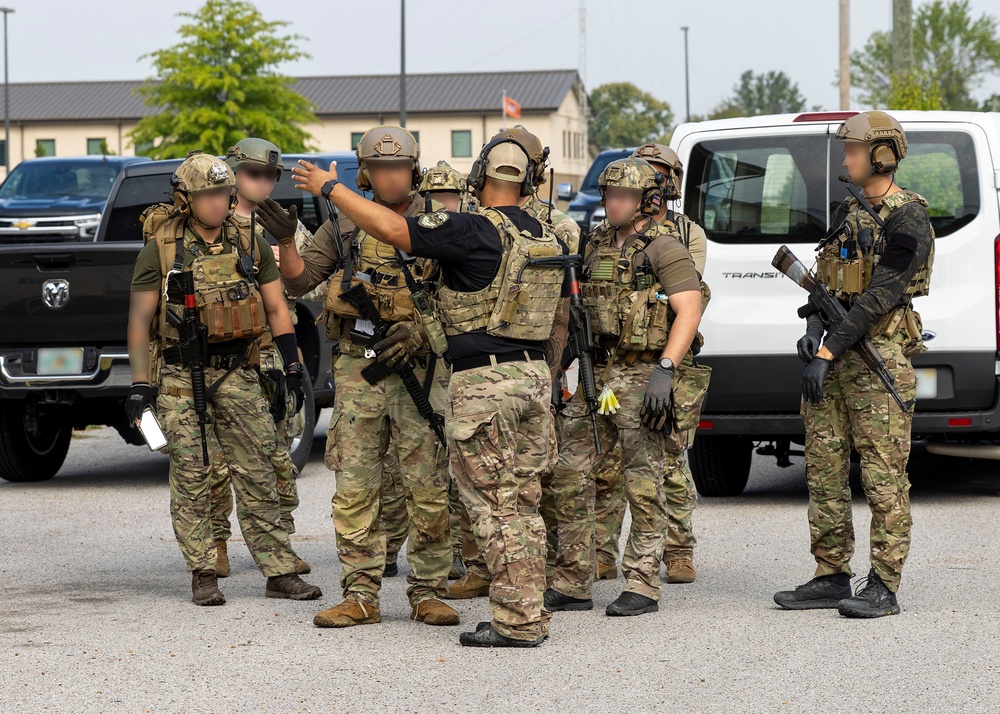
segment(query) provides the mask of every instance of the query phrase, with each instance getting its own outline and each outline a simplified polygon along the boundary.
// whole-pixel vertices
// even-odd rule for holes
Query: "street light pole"
[[[405,26],[405,0],[401,0],[400,6],[401,12],[401,30],[400,49],[400,107],[399,116],[400,126],[405,128],[406,124],[406,78],[405,57],[406,53],[405,46],[406,33]]]
[[[9,104],[8,41],[8,14],[13,13],[14,9],[4,7],[0,9],[4,17],[3,29],[4,33],[4,127],[5,131],[4,154],[5,175],[9,175],[10,169],[9,149],[10,141],[10,117]]]
[[[684,48],[685,70],[685,89],[686,111],[686,121],[690,122],[691,117],[690,108],[689,79],[688,43],[688,26],[684,26],[680,28],[684,34]]]

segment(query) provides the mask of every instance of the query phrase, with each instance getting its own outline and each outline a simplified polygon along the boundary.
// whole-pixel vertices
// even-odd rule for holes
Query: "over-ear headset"
[[[520,195],[524,197],[533,195],[535,190],[535,175],[536,167],[535,163],[521,145],[513,139],[504,137],[493,140],[484,145],[472,166],[467,182],[470,189],[477,191],[481,190],[485,181],[488,162],[488,154],[494,147],[504,143],[514,144],[527,157],[527,168],[525,177],[520,187]]]

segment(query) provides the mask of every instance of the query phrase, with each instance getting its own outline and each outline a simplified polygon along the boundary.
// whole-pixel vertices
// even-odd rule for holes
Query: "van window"
[[[897,183],[925,197],[929,204],[928,211],[937,237],[949,235],[973,220],[980,210],[979,174],[972,137],[964,132],[934,131],[913,131],[907,133],[908,147],[907,158],[900,163],[896,178]]]
[[[696,222],[704,227],[709,238],[722,243],[817,242],[825,235],[828,215],[826,201],[826,160],[828,140],[826,135],[804,136],[745,137],[704,141],[694,147],[689,161],[685,190],[685,212]]]

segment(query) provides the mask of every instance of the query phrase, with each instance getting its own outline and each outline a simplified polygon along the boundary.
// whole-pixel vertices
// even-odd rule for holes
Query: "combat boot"
[[[666,573],[666,581],[671,584],[688,583],[694,582],[695,578],[695,570],[691,558],[679,558],[665,561]]]
[[[447,588],[443,596],[446,599],[467,599],[488,596],[490,587],[491,581],[483,578],[471,572],[467,572],[466,575],[453,583]]]
[[[423,622],[430,625],[439,625],[443,626],[459,624],[460,620],[458,612],[437,598],[420,602],[411,609],[411,619],[418,622]]]
[[[225,578],[230,576],[230,565],[228,555],[226,540],[219,540],[215,542],[216,554],[216,564],[215,573],[218,578]]]
[[[373,624],[381,621],[381,616],[379,608],[350,599],[346,599],[334,607],[318,613],[314,618],[314,625],[318,627],[332,627],[336,628],[367,624]]]
[[[581,599],[569,596],[550,588],[543,593],[543,600],[545,609],[552,612],[563,611],[580,611],[593,609],[593,600],[589,598]]]
[[[596,575],[596,580],[614,580],[618,578],[618,571],[616,563],[606,564],[598,561]]]
[[[384,567],[383,574],[383,578],[388,578],[397,576],[399,572],[398,565],[396,561],[390,562],[392,563],[386,562]]]
[[[448,580],[457,580],[466,575],[467,570],[460,556],[456,555],[453,559],[452,567],[448,575]]]
[[[793,610],[816,609],[828,609],[837,608],[840,601],[851,596],[850,581],[850,576],[844,573],[816,577],[791,591],[780,591],[773,596],[774,602],[782,608]]]
[[[866,581],[857,591],[854,596],[841,600],[837,606],[841,616],[859,618],[876,618],[889,615],[896,615],[900,613],[901,609],[897,602],[896,595],[887,588],[873,567],[869,573]]]
[[[493,628],[492,623],[481,623],[475,632],[465,632],[460,634],[460,644],[464,646],[479,647],[529,648],[539,646],[545,639],[544,635],[532,640],[520,640],[508,637],[503,635]]]
[[[637,593],[629,591],[625,591],[613,602],[606,607],[606,616],[633,616],[658,611],[658,605],[657,601]]]
[[[322,593],[319,587],[311,585],[302,580],[296,573],[267,577],[266,592],[266,598],[280,598],[296,600],[313,600],[321,597]]]
[[[302,575],[311,573],[311,568],[310,564],[297,556],[295,558],[295,574]]]
[[[226,599],[218,587],[217,576],[214,571],[192,571],[192,589],[193,595],[192,600],[196,605],[203,606],[216,606],[226,604]]]

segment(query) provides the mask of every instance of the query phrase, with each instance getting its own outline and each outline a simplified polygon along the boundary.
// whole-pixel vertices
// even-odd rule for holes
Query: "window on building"
[[[55,144],[55,139],[36,139],[35,157],[55,156],[56,151]]]
[[[0,139],[0,161],[6,164],[7,160],[6,149],[6,143],[4,139]]]
[[[108,148],[106,138],[87,138],[87,155],[100,155],[108,153]]]
[[[455,158],[472,157],[472,142],[470,130],[455,130],[451,132],[452,146],[451,156]]]
[[[410,131],[410,132],[413,136],[417,144],[419,145],[420,139],[420,135],[419,131],[408,130]]]
[[[365,132],[351,132],[351,150],[356,150]]]

